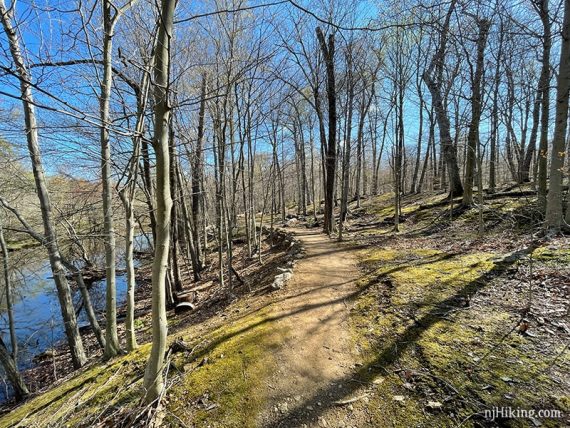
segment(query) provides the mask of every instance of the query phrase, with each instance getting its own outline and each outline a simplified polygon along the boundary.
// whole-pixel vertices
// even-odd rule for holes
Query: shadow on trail
[[[442,308],[453,308],[458,300],[462,298],[468,298],[487,285],[489,280],[504,273],[513,264],[522,257],[531,253],[539,244],[535,244],[513,253],[496,263],[492,269],[465,285],[453,295],[437,304],[426,314],[420,318],[395,340],[383,347],[383,351],[370,363],[363,366],[349,375],[338,379],[327,388],[320,391],[271,423],[270,427],[295,427],[316,422],[323,413],[334,406],[334,402],[349,398],[365,383],[371,382],[373,378],[385,372],[385,368],[394,364],[429,328],[442,319]],[[370,286],[366,286],[354,293],[352,297],[356,298]],[[381,342],[375,345],[382,346]],[[432,259],[429,263],[435,262]]]
[[[278,315],[273,316],[269,316],[255,323],[247,325],[243,328],[229,334],[224,335],[214,341],[210,342],[207,347],[194,355],[197,357],[203,356],[207,353],[224,342],[265,324],[276,321],[321,307],[333,305],[348,301],[353,301],[366,291],[379,280],[390,274],[409,268],[411,264],[405,263],[381,273],[378,277],[367,283],[348,295],[340,298],[318,303],[303,305],[292,311]],[[305,290],[301,292],[286,296],[280,299],[270,301],[263,305],[232,319],[232,323],[242,321],[248,317],[271,306],[278,306],[279,303],[302,296],[307,296],[316,291],[323,288],[342,286],[344,284],[331,284]],[[419,263],[414,263],[413,266],[417,266],[434,263],[454,257],[456,254],[445,254],[438,256],[430,256],[424,259]]]

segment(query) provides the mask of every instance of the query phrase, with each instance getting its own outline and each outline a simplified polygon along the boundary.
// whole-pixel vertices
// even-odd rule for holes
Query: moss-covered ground
[[[195,329],[182,330],[170,338],[170,343],[182,339],[193,352],[182,351],[170,354],[166,392],[162,412],[163,424],[167,426],[204,426],[219,427],[252,426],[265,398],[258,386],[275,368],[271,350],[280,343],[280,331],[267,322],[269,308],[238,317],[222,326],[197,337]],[[104,364],[98,362],[51,389],[47,392],[32,399],[0,419],[0,427],[18,426],[27,427],[87,427],[96,426],[103,421],[125,425],[145,409],[141,408],[143,393],[142,382],[145,362],[150,351],[150,344],[145,344],[133,352]]]
[[[478,235],[479,209],[455,212],[453,220],[446,205],[425,209],[445,196],[433,196],[430,200],[404,199],[405,228],[395,235],[390,224],[369,228],[365,225],[394,215],[390,198],[383,196],[365,202],[358,225],[352,228],[353,242],[365,247],[359,254],[364,274],[359,283],[363,292],[355,301],[350,318],[354,341],[362,360],[362,367],[358,373],[370,394],[370,402],[361,405],[370,416],[366,426],[566,426],[570,413],[570,357],[567,346],[570,340],[567,312],[569,305],[570,252],[567,238],[558,238],[548,243],[532,238],[532,213],[526,200],[505,198],[489,201],[482,210],[485,236]],[[530,410],[551,409],[561,412],[562,418],[486,419],[484,413],[494,407],[506,407]]]

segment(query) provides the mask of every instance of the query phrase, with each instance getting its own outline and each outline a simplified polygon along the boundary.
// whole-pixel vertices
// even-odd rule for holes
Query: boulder
[[[291,279],[293,275],[292,270],[291,268],[277,268],[281,273],[275,276],[273,283],[271,284],[271,288],[274,290],[278,290],[284,287],[287,282]]]

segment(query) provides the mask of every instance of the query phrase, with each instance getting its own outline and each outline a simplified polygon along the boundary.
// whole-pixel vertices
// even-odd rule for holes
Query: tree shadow
[[[362,384],[371,382],[374,378],[385,372],[386,368],[393,365],[399,360],[403,353],[418,341],[424,332],[444,317],[446,312],[453,311],[456,307],[455,303],[465,298],[469,299],[474,293],[488,285],[489,280],[504,273],[513,264],[522,257],[531,253],[539,245],[533,243],[528,247],[513,253],[495,264],[493,268],[474,280],[466,284],[459,290],[451,296],[434,305],[431,310],[419,318],[400,335],[388,345],[383,347],[384,349],[373,361],[360,367],[345,377],[340,378],[331,385],[301,403],[285,414],[280,416],[266,427],[291,427],[314,423],[325,411],[335,406],[335,401],[340,401],[349,397],[361,388]],[[381,342],[375,345],[382,346]],[[359,293],[352,297],[358,297]]]

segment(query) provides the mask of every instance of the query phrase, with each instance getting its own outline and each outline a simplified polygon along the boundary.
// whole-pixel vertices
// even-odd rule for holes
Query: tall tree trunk
[[[463,204],[469,206],[473,204],[473,196],[474,174],[479,143],[479,130],[481,114],[481,105],[482,91],[481,87],[484,71],[484,53],[491,22],[485,19],[477,19],[477,25],[479,32],[477,42],[477,55],[476,66],[473,78],[472,89],[471,104],[472,116],[468,134],[467,145],[465,182],[463,198]]]
[[[421,192],[424,182],[430,158],[430,151],[432,150],[432,146],[434,146],[435,132],[435,121],[432,107],[431,111],[429,113],[429,125],[428,142],[426,152],[422,169],[418,184],[416,189],[416,193]],[[432,165],[435,165],[435,163],[432,158]],[[435,157],[435,151],[434,154]]]
[[[169,146],[170,166],[170,184],[171,198],[173,201],[171,212],[171,222],[170,257],[170,262],[169,264],[172,270],[174,288],[176,292],[181,292],[183,288],[182,283],[179,261],[179,241],[180,237],[179,232],[178,195],[177,167],[176,158],[175,137],[173,125],[171,119],[169,126],[169,134],[170,142]]]
[[[39,140],[35,107],[32,91],[31,76],[26,65],[16,30],[12,24],[14,9],[7,10],[4,0],[0,0],[0,12],[2,23],[7,37],[16,75],[20,82],[21,99],[24,112],[28,149],[31,160],[36,190],[39,199],[44,229],[44,239],[49,258],[50,265],[56,286],[66,335],[71,354],[73,367],[79,368],[87,361],[76,319],[70,288],[66,278],[52,216],[50,200],[39,145]]]
[[[72,263],[64,257],[62,257],[62,263],[68,271],[72,273],[80,292],[83,302],[83,307],[90,323],[91,328],[98,342],[102,349],[105,349],[105,338],[98,321],[97,316],[93,308],[89,291],[84,281],[83,275],[80,269],[79,269]]]
[[[101,121],[100,132],[101,156],[102,198],[103,204],[104,232],[106,278],[106,336],[104,358],[112,358],[121,352],[117,332],[116,295],[115,238],[113,210],[111,174],[111,156],[109,127],[110,123],[110,98],[113,79],[112,62],[112,41],[117,16],[117,11],[113,17],[112,10],[115,6],[108,0],[102,2],[103,12],[103,76],[101,81],[100,106],[100,117]]]
[[[489,192],[493,194],[496,190],[496,171],[498,159],[497,150],[499,139],[499,96],[501,61],[502,57],[504,34],[504,28],[502,18],[500,16],[499,39],[499,44],[495,68],[495,72],[493,86],[493,101],[491,115],[490,155],[489,162]]]
[[[434,107],[439,129],[442,153],[449,180],[450,196],[460,196],[464,193],[458,165],[456,152],[451,135],[449,118],[442,95],[441,88],[447,41],[451,16],[458,0],[452,0],[447,13],[441,33],[440,45],[433,58],[429,69],[424,72],[423,78],[432,96],[432,102]],[[431,75],[435,68],[435,77]]]
[[[344,151],[342,163],[342,185],[341,202],[339,224],[339,230],[338,239],[340,242],[343,238],[344,224],[346,219],[348,208],[349,179],[350,171],[351,147],[352,122],[353,118],[354,90],[354,84],[352,68],[352,52],[347,52],[347,82],[348,88],[347,103],[346,107],[347,111],[344,138]]]
[[[423,112],[424,106],[423,95],[421,89],[418,84],[419,102],[419,124],[418,137],[416,149],[416,155],[414,168],[410,193],[419,193],[418,184],[418,177],[420,166],[421,159],[421,154],[423,127]]]
[[[133,151],[128,170],[126,182],[124,186],[118,190],[125,212],[125,259],[127,278],[126,313],[125,323],[126,335],[126,348],[129,353],[137,348],[135,325],[135,294],[136,280],[134,262],[134,235],[135,227],[134,204],[137,186],[137,179],[139,171],[139,159],[141,155],[141,148],[144,140],[143,136],[145,129],[145,114],[148,102],[150,86],[150,70],[146,66],[140,83],[140,89],[137,94],[137,115],[134,135],[132,139],[133,145]],[[153,60],[151,56],[150,61]]]
[[[550,168],[550,188],[548,193],[545,223],[546,228],[552,232],[559,232],[563,223],[563,202],[562,191],[566,138],[566,134],[568,119],[570,80],[570,0],[564,0],[564,19],[562,27],[562,36],[558,77],[557,82],[556,114]]]
[[[524,158],[520,174],[520,181],[521,183],[530,181],[530,168],[536,149],[536,144],[540,120],[540,113],[542,93],[542,79],[539,79],[539,84],[537,89],[533,106],[532,125],[529,141]]]
[[[188,255],[191,261],[194,281],[198,281],[202,278],[200,273],[202,268],[200,260],[198,257],[198,251],[195,245],[192,233],[196,226],[193,222],[193,217],[189,214],[184,194],[183,186],[186,186],[178,163],[176,166],[178,197],[182,210],[182,217],[184,221],[185,229],[187,237],[187,247]]]
[[[207,76],[204,72],[202,76],[200,102],[198,121],[198,133],[194,153],[192,165],[192,213],[194,230],[192,230],[194,238],[194,247],[197,253],[198,263],[196,267],[200,270],[202,269],[202,260],[200,240],[200,233],[202,222],[205,220],[200,216],[203,211],[204,198],[202,185],[203,181],[203,150],[205,111],[207,83]],[[199,275],[199,271],[196,273]]]
[[[157,225],[154,257],[152,269],[152,349],[146,367],[144,379],[145,399],[149,404],[158,399],[163,388],[163,366],[167,335],[167,326],[165,296],[166,276],[170,236],[170,214],[172,203],[170,192],[169,133],[170,109],[168,100],[169,90],[170,49],[173,32],[173,22],[176,0],[162,0],[158,15],[160,23],[158,28],[157,47],[154,62],[154,133],[153,144],[156,155],[157,184],[156,195],[156,211]]]
[[[357,136],[357,156],[355,196],[357,207],[360,207],[362,190],[366,193],[366,172],[365,174],[366,166],[364,160],[364,155],[365,151],[364,144],[364,130],[365,120],[370,108],[375,92],[375,81],[373,80],[370,94],[367,100],[366,97],[366,93],[363,89]],[[361,185],[361,180],[362,182],[362,188]]]
[[[547,181],[547,173],[548,161],[547,157],[548,147],[548,136],[550,103],[550,52],[552,43],[551,36],[551,27],[549,11],[549,0],[536,0],[540,18],[542,22],[544,31],[543,36],[543,51],[541,77],[542,99],[542,103],[539,150],[537,159],[538,169],[538,206],[540,211],[544,213],[546,209]]]
[[[328,116],[328,139],[325,152],[325,197],[324,220],[324,232],[328,234],[332,234],[334,227],[334,214],[333,216],[337,157],[336,150],[337,115],[336,110],[336,89],[334,63],[335,42],[333,33],[328,36],[328,44],[320,27],[317,27],[316,32],[325,63],[326,68],[327,80]]]
[[[142,176],[143,180],[145,197],[147,204],[152,236],[152,247],[153,249],[156,241],[156,218],[154,198],[154,190],[151,172],[149,146],[147,140],[143,138],[141,143],[142,171],[143,172]]]
[[[127,278],[127,307],[125,323],[126,335],[126,349],[130,352],[137,348],[134,313],[135,305],[135,294],[136,280],[134,264],[134,233],[135,225],[133,201],[132,199],[129,201],[125,200],[123,204],[125,209],[125,258]]]

